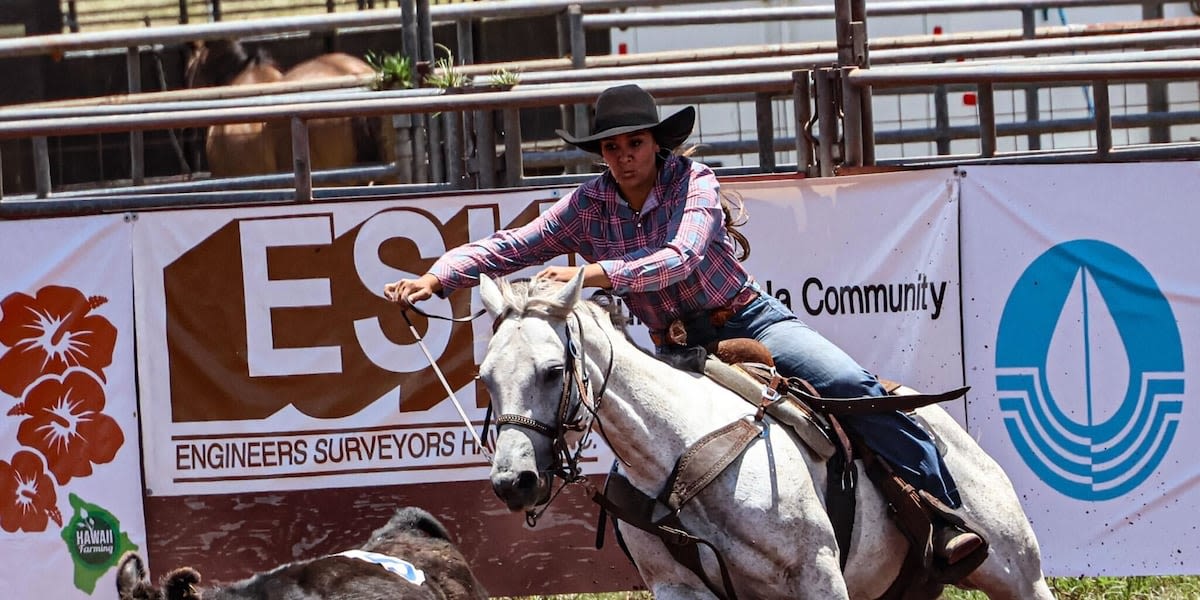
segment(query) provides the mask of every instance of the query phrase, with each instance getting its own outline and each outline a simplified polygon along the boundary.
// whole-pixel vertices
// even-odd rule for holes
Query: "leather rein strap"
[[[611,513],[616,520],[622,521],[660,538],[675,560],[698,576],[714,595],[725,600],[737,600],[727,563],[720,551],[710,542],[687,531],[679,517],[681,508],[712,482],[745,452],[746,448],[763,434],[765,425],[756,419],[746,418],[737,420],[706,435],[692,445],[680,456],[663,492],[656,498],[651,498],[635,488],[621,475],[611,475],[604,491],[594,491],[592,498],[602,509],[602,514]],[[710,579],[702,565],[697,545],[708,546],[716,559],[721,573],[722,585],[718,585]],[[657,506],[665,506],[669,512],[656,521],[652,516]]]

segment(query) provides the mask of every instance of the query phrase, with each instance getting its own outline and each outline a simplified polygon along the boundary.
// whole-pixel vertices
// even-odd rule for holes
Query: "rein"
[[[482,315],[485,311],[481,310],[467,317],[447,317],[432,315],[410,304],[408,308],[400,312],[408,326],[410,332],[416,340],[419,347],[429,362],[434,372],[444,388],[475,442],[489,464],[493,464],[493,456],[475,429],[473,424],[457,398],[452,388],[408,316],[407,310],[411,310],[430,319],[436,319],[459,323],[469,322]],[[487,426],[485,421],[485,436]]]

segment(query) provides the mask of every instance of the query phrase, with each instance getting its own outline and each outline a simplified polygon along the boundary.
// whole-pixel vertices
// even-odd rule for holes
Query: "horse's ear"
[[[555,298],[555,304],[563,307],[569,311],[575,307],[581,299],[583,286],[584,274],[584,268],[580,267],[573,278],[562,286]]]
[[[480,297],[485,307],[494,319],[505,312],[506,307],[503,293],[496,281],[491,276],[484,274],[480,274]]]

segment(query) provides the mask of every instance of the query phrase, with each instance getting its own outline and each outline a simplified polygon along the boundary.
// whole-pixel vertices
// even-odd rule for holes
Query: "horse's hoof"
[[[981,537],[974,533],[963,531],[950,526],[939,531],[935,540],[935,552],[946,561],[946,565],[952,565],[966,558],[982,546],[984,542]]]

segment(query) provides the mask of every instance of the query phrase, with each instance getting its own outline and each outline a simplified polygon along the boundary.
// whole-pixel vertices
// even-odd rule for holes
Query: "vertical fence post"
[[[843,105],[843,127],[845,152],[843,158],[843,164],[853,167],[863,166],[863,128],[862,99],[861,88],[851,84],[848,75],[857,67],[849,66],[844,66],[839,70]]]
[[[950,154],[949,119],[948,96],[947,92],[948,88],[945,84],[934,85],[933,103],[934,101],[935,145],[937,155],[942,156]],[[944,60],[938,60],[934,63],[944,63]]]
[[[416,0],[398,0],[401,11],[401,46],[402,54],[410,59],[414,65],[420,60],[419,40],[416,22]]]
[[[67,25],[70,32],[74,33],[78,33],[80,29],[79,25],[76,0],[71,0],[67,2],[68,11],[66,17]]]
[[[429,183],[429,173],[427,160],[429,116],[425,114],[413,114],[409,116],[411,124],[412,164],[411,183]],[[402,53],[411,60],[414,67],[423,60],[422,45],[417,13],[417,0],[399,0],[401,11],[402,33]],[[416,86],[421,86],[423,82],[417,81]]]
[[[506,186],[511,187],[519,187],[524,183],[523,171],[522,141],[521,136],[519,108],[507,108],[503,110],[505,173]]]
[[[1094,115],[1096,126],[1096,133],[1097,155],[1102,158],[1108,156],[1113,146],[1110,98],[1108,81],[1104,80],[1093,81]]]
[[[311,162],[310,155],[309,139],[307,122],[298,117],[292,117],[291,122],[291,134],[294,178],[295,198],[296,202],[307,202],[313,199]]]
[[[583,12],[580,5],[573,4],[568,7],[568,18],[570,30],[572,69],[583,69],[586,65],[586,46],[584,37],[583,18]],[[587,134],[587,104],[575,104],[574,109],[574,125],[571,130],[577,136],[583,136]]]
[[[1035,83],[1022,86],[1025,103],[1025,116],[1027,122],[1032,123],[1040,120],[1040,109],[1039,88]],[[1031,40],[1036,38],[1036,23],[1034,9],[1030,7],[1021,8],[1022,19],[1023,38]],[[1037,132],[1028,134],[1027,143],[1030,151],[1041,150],[1041,135]]]
[[[189,24],[189,17],[188,0],[178,0],[179,10],[178,24]]]
[[[573,4],[568,7],[567,14],[570,38],[570,51],[573,69],[584,69],[586,65],[586,46],[585,31],[583,25],[583,12],[581,6]],[[573,126],[567,129],[580,137],[585,136],[588,132],[588,106],[584,104],[574,104],[572,118]],[[584,172],[585,168],[576,163],[569,166],[566,172],[577,173]]]
[[[772,95],[768,92],[757,92],[755,96],[756,128],[760,171],[769,173],[775,171],[775,156],[773,140],[774,134],[774,125],[772,101]]]
[[[795,138],[797,157],[797,172],[812,176],[813,156],[812,140],[809,131],[808,126],[812,116],[811,101],[811,88],[810,79],[812,72],[808,70],[801,70],[792,72],[793,82],[793,93],[795,128]]]
[[[442,112],[441,118],[445,126],[446,152],[446,180],[452,188],[456,189],[461,185],[463,176],[463,118],[466,113],[456,112]]]
[[[875,164],[875,151],[873,117],[872,89],[868,86],[855,88],[859,97],[857,105],[860,114],[861,146],[862,150],[861,163],[871,165]],[[869,68],[870,64],[865,0],[851,0],[851,29],[853,46],[856,60],[856,66],[863,68]]]
[[[456,34],[457,48],[456,56],[459,65],[473,64],[475,60],[474,55],[473,32],[473,21],[468,18],[462,20],[456,21]]]
[[[142,185],[144,181],[144,133],[140,130],[129,132],[130,139],[131,177],[133,185]],[[141,79],[140,49],[136,46],[127,48],[126,59],[128,93],[133,94],[140,92],[142,88]]]
[[[396,176],[399,183],[415,183],[414,174],[416,157],[414,149],[414,115],[408,114],[396,114],[390,116],[390,128],[393,133],[393,150]]]
[[[495,144],[494,111],[490,109],[485,109],[477,112],[475,121],[477,166],[478,172],[478,187],[482,189],[496,188],[495,173]]]
[[[997,149],[994,92],[993,83],[987,82],[978,84],[978,106],[981,152],[981,156],[987,158],[994,157]]]
[[[576,33],[572,28],[572,23],[568,9],[556,13],[556,44],[557,56],[573,55],[573,49],[575,45],[574,37]],[[562,103],[559,107],[559,115],[560,125],[563,130],[574,132],[575,128],[573,122],[572,107]],[[573,167],[567,166],[568,172]],[[574,67],[574,60],[572,56],[572,64]]]
[[[1146,84],[1147,100],[1147,111],[1153,113],[1167,113],[1170,109],[1167,83],[1160,81],[1151,81]],[[1171,141],[1171,131],[1168,123],[1156,122],[1149,127],[1149,143],[1167,143]],[[1163,3],[1159,1],[1148,1],[1142,4],[1142,16],[1143,20],[1162,19],[1164,15]],[[1197,0],[1193,0],[1190,4],[1194,12],[1198,7]]]
[[[818,164],[820,177],[834,176],[834,155],[833,148],[837,141],[837,107],[833,92],[832,69],[824,68],[814,72],[817,92],[818,142]]]
[[[422,59],[432,62],[436,57],[434,50],[434,44],[432,32],[432,24],[430,10],[430,0],[416,0],[416,13],[417,31],[419,38],[419,50]]]
[[[49,158],[47,138],[43,136],[33,138],[34,169],[35,171],[35,186],[37,198],[42,199],[49,197],[51,190],[51,182]]]

